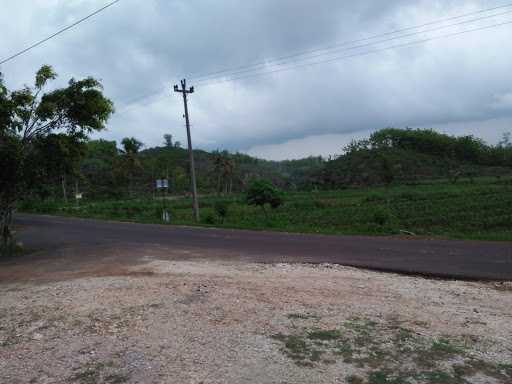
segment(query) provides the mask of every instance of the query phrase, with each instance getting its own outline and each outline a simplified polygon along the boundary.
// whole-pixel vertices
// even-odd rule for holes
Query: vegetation
[[[200,194],[220,194],[245,193],[248,187],[254,180],[265,179],[278,188],[288,191],[338,190],[343,188],[394,185],[439,180],[449,180],[454,183],[464,178],[470,179],[483,176],[500,177],[512,175],[512,145],[507,134],[499,145],[490,146],[473,137],[453,137],[430,130],[416,130],[384,129],[373,134],[369,139],[353,142],[344,149],[342,155],[328,160],[316,157],[299,160],[276,162],[257,159],[244,154],[215,151],[211,153],[195,149],[196,171]],[[80,181],[79,189],[88,200],[102,199],[143,198],[154,195],[154,179],[167,178],[170,182],[170,193],[176,196],[186,194],[190,188],[187,150],[171,140],[173,135],[165,134],[163,146],[143,149],[144,144],[135,138],[126,138],[121,141],[119,149],[116,142],[102,140],[80,141],[81,147],[76,149],[76,143],[64,143],[59,150],[61,154],[53,159],[55,164],[61,164],[65,169],[59,173],[69,176],[65,178],[48,178],[39,183],[40,187],[31,191],[33,197],[44,199],[66,195],[65,188],[76,187],[73,182]]]
[[[241,153],[194,151],[200,201],[204,215],[203,225],[220,225],[233,228],[274,229],[287,231],[335,234],[401,234],[497,240],[511,240],[511,207],[512,144],[508,133],[498,145],[492,146],[472,136],[456,137],[438,133],[432,130],[387,128],[376,132],[367,139],[353,142],[344,149],[341,155],[327,160],[319,157],[279,162],[260,160]],[[10,226],[12,211],[16,206],[25,211],[159,223],[163,207],[168,202],[174,224],[195,224],[190,213],[188,152],[169,133],[163,136],[163,146],[144,149],[144,144],[136,138],[124,138],[121,142],[87,139],[89,133],[103,129],[113,110],[112,102],[103,96],[100,83],[91,78],[70,81],[67,87],[44,93],[45,84],[57,77],[50,66],[43,66],[37,73],[34,87],[11,92],[0,82],[0,230],[3,250],[13,248]],[[169,179],[170,189],[163,194],[155,190],[155,179]],[[68,201],[71,189],[85,198],[80,201]]]
[[[367,139],[353,142],[346,147],[343,155],[327,163],[318,182],[325,187],[337,187],[341,185],[386,185],[392,183],[412,182],[444,178],[457,182],[460,177],[495,176],[509,174],[512,166],[512,146],[508,136],[504,134],[504,140],[498,145],[494,147],[486,144],[481,140],[471,136],[455,137],[429,130],[396,129],[388,128],[376,132]]]
[[[277,189],[273,184],[266,180],[254,180],[248,188],[247,193],[246,199],[248,204],[260,207],[263,211],[268,220],[268,215],[265,206],[268,205],[273,209],[279,208],[283,203],[282,192]]]
[[[224,200],[220,200],[215,202],[213,207],[214,207],[215,212],[221,220],[222,223],[224,223],[226,217],[227,217],[229,210],[229,202],[228,202]]]
[[[422,236],[436,236],[469,239],[500,240],[512,241],[512,178],[478,178],[473,180],[463,179],[454,184],[447,180],[409,185],[403,185],[362,188],[350,188],[338,191],[298,192],[288,192],[282,206],[273,211],[267,220],[261,213],[261,207],[248,205],[244,194],[228,196],[208,196],[201,199],[202,215],[215,217],[215,206],[220,201],[229,203],[229,211],[222,222],[203,222],[202,225],[214,225],[232,228],[272,229],[294,232],[341,234],[396,235],[407,233]],[[26,200],[19,206],[22,211],[40,213],[155,223],[161,222],[162,200],[149,197],[144,199],[85,201],[78,207],[71,203],[66,204],[59,200]],[[164,200],[172,217],[171,224],[194,224],[190,198],[184,198]]]
[[[107,120],[113,111],[113,103],[103,96],[100,83],[92,77],[80,80],[71,79],[66,87],[45,92],[46,84],[58,76],[50,66],[44,65],[36,74],[33,87],[27,86],[20,90],[8,91],[0,75],[0,253],[7,253],[14,247],[10,228],[12,212],[18,200],[28,192],[36,193],[43,198],[52,195],[46,187],[58,183],[62,188],[64,201],[67,200],[66,186],[70,177],[78,178],[81,159],[88,133],[103,129]]]
[[[469,378],[479,374],[485,382],[509,383],[512,379],[510,365],[506,363],[496,364],[488,361],[479,356],[472,340],[468,337],[439,338],[420,335],[394,321],[378,322],[365,318],[352,318],[336,329],[309,328],[307,320],[294,317],[291,334],[276,333],[273,338],[281,347],[281,352],[299,366],[313,368],[340,362],[350,366],[356,373],[346,377],[347,383],[372,384],[406,384],[419,383],[432,384],[436,383],[457,384],[467,383]]]

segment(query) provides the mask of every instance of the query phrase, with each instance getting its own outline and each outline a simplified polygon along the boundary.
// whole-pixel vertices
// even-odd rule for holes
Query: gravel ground
[[[0,383],[238,383],[289,383],[512,383],[512,287],[506,283],[499,284],[433,280],[372,272],[330,265],[270,265],[210,262],[161,261],[148,258],[144,263],[117,276],[86,276],[72,280],[0,283]]]

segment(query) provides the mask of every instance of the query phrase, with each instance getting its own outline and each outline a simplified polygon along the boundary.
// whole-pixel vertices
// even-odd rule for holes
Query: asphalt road
[[[9,266],[19,267],[25,265],[33,271],[56,268],[70,271],[92,265],[127,265],[140,263],[149,258],[176,260],[218,260],[267,263],[330,263],[393,272],[424,275],[435,277],[483,280],[512,280],[512,243],[418,239],[411,240],[385,237],[307,235],[257,231],[214,229],[139,224],[33,215],[18,214],[15,218],[15,224],[20,228],[18,236],[27,248],[35,250],[31,255],[0,261],[0,267],[6,277]]]

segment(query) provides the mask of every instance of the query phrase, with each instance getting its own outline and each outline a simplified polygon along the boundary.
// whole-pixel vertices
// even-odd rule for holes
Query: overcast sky
[[[314,58],[299,63],[320,61],[362,53],[352,58],[211,85],[194,82],[197,91],[189,98],[194,144],[198,148],[238,150],[269,159],[299,158],[304,156],[337,154],[352,138],[361,138],[376,130],[387,126],[432,128],[451,134],[473,134],[495,144],[504,132],[512,130],[512,24],[415,45],[362,55],[367,51],[500,23],[512,21],[512,7],[404,32],[411,36],[388,35],[356,44],[364,47],[339,46],[336,52],[317,51]],[[186,143],[182,101],[170,88],[180,79],[243,66],[367,37],[502,5],[506,1],[460,0],[358,0],[123,0],[117,4],[60,36],[0,67],[10,88],[33,82],[33,74],[43,64],[51,64],[60,75],[57,84],[62,85],[71,77],[93,76],[102,80],[106,93],[115,103],[117,112],[109,121],[108,130],[96,136],[111,140],[133,135],[148,146],[161,145],[163,133],[171,133],[179,141]],[[1,0],[0,24],[2,28],[0,60],[107,4],[107,0]],[[503,12],[511,13],[470,23],[415,35],[409,34]],[[284,68],[267,65],[256,69],[268,72]],[[397,39],[369,45],[393,36]]]

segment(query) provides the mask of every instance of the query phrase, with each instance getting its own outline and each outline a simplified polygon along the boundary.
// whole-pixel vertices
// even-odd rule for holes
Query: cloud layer
[[[181,78],[258,62],[343,41],[348,41],[504,4],[498,1],[364,1],[354,2],[299,0],[258,0],[247,2],[232,0],[124,0],[113,7],[40,47],[2,66],[8,86],[15,87],[31,82],[34,72],[43,63],[52,64],[60,75],[60,84],[72,77],[94,76],[102,80],[107,94],[114,100],[118,111],[101,137],[118,140],[125,136],[135,136],[148,145],[160,144],[163,133],[172,133],[178,140],[185,141],[181,101],[178,94],[171,93],[171,86]],[[198,84],[190,102],[195,146],[209,149],[218,148],[247,151],[252,154],[277,159],[339,152],[347,141],[386,126],[431,127],[451,133],[474,133],[494,143],[512,124],[512,80],[510,74],[512,51],[506,47],[512,35],[512,25],[462,35],[288,71],[211,85]],[[104,0],[21,0],[4,4],[0,18],[5,38],[0,49],[0,57],[5,57],[104,5]],[[512,20],[512,13],[464,25],[448,28],[319,58],[337,57]],[[504,9],[487,14],[504,13]],[[436,26],[455,23],[461,19]]]

